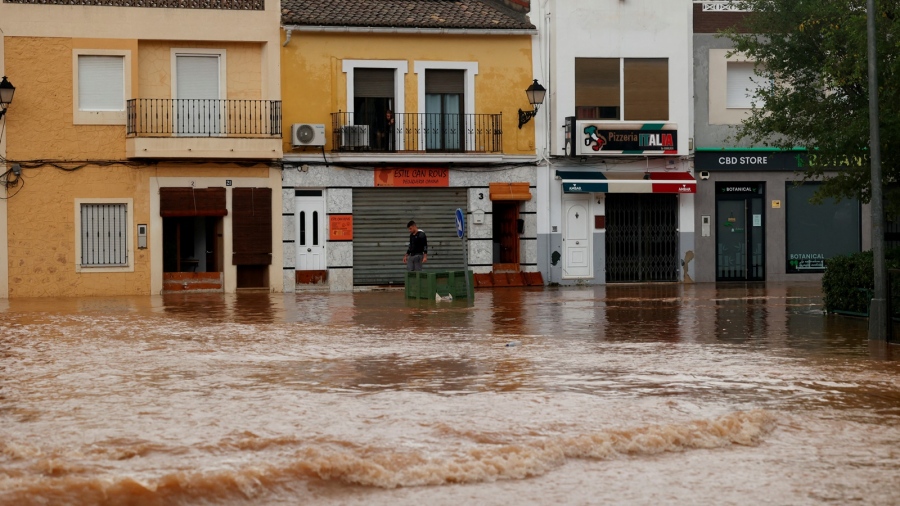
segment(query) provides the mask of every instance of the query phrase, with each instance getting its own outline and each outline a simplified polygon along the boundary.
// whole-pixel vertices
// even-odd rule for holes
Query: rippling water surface
[[[629,285],[588,288],[478,290],[475,303],[406,300],[401,290],[330,294],[213,294],[154,297],[11,300],[0,302],[0,504],[655,504],[897,504],[900,493],[900,354],[898,347],[867,341],[866,320],[822,314],[818,285],[769,286]]]

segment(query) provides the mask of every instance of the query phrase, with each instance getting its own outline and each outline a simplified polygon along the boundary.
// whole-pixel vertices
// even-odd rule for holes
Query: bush
[[[873,255],[870,250],[858,253],[838,256],[826,260],[827,268],[822,279],[825,312],[846,312],[868,314],[869,305],[874,289],[874,278]],[[893,295],[891,314],[900,314],[900,275],[892,275],[890,289]],[[885,258],[888,269],[900,269],[900,249],[890,249],[885,252]]]

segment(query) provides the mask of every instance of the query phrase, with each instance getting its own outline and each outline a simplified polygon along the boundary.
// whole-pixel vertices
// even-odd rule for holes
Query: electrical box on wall
[[[138,249],[147,249],[147,224],[139,224],[137,227]]]
[[[484,222],[484,218],[485,212],[482,210],[476,210],[472,212],[472,220],[473,224],[483,224]]]

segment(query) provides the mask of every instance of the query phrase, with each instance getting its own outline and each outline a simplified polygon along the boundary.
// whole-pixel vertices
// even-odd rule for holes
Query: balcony
[[[126,154],[129,158],[279,159],[282,155],[282,145],[281,102],[268,100],[170,99],[132,99],[127,102]]]
[[[502,153],[502,114],[396,113],[391,120],[382,115],[371,115],[349,112],[332,113],[332,151],[344,153],[358,152],[374,154],[405,153],[468,154],[491,154]]]

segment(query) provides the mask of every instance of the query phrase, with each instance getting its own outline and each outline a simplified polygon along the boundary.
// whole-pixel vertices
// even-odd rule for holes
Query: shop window
[[[826,260],[837,255],[859,252],[861,248],[860,203],[855,199],[844,199],[839,202],[829,198],[824,200],[821,204],[815,204],[810,201],[821,184],[815,183],[806,183],[799,185],[789,181],[786,185],[786,267],[788,273],[824,272]]]
[[[575,58],[575,84],[576,118],[585,120],[638,121],[667,121],[669,116],[669,92],[668,59],[662,58]]]

